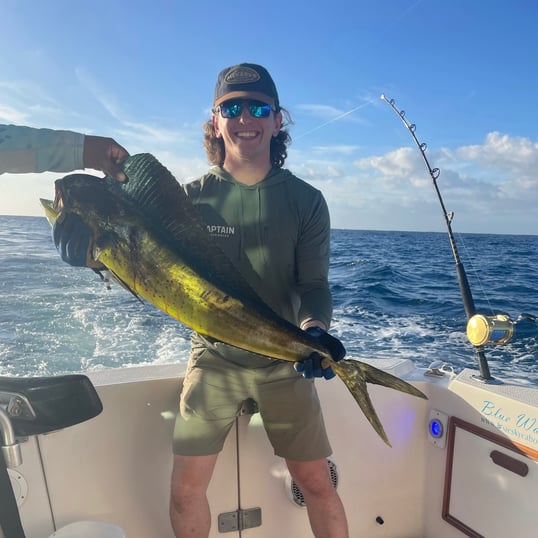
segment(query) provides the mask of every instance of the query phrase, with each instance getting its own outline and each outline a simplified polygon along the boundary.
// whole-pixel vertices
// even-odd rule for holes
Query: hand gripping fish
[[[318,340],[278,315],[259,297],[225,254],[216,246],[197,211],[171,173],[150,154],[130,156],[123,168],[130,181],[122,184],[111,179],[102,179],[84,174],[72,174],[55,182],[56,194],[55,201],[41,200],[50,222],[63,213],[76,213],[91,230],[93,242],[92,257],[106,266],[111,273],[134,293],[201,334],[226,343],[267,357],[295,362],[308,358],[313,351],[323,356],[323,366],[330,366],[345,384],[378,434],[390,446],[389,441],[368,394],[366,383],[375,383],[423,398],[424,394],[409,383],[360,361],[345,359],[334,362],[329,351]]]

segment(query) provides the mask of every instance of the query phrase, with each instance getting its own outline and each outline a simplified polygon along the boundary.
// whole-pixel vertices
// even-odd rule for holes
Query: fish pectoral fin
[[[361,367],[364,363],[352,360],[341,360],[330,365],[344,383],[361,409],[363,413],[374,429],[387,445],[392,447],[371,400],[367,388],[367,377]]]
[[[110,274],[111,278],[118,284],[130,293],[142,304],[144,304],[143,300],[140,297],[126,282],[113,271],[111,269],[107,268],[107,270]]]

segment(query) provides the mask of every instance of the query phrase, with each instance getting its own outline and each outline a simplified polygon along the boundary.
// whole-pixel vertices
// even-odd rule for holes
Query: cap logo
[[[254,83],[260,80],[260,76],[257,71],[249,67],[237,67],[226,74],[225,79],[224,79],[226,83],[231,85],[236,84],[245,84]]]

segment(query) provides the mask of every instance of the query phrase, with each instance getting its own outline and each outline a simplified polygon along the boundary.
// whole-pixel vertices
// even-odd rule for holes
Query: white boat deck
[[[504,410],[496,413],[517,421],[522,412],[530,419],[538,417],[537,389],[504,385],[484,385],[473,380],[467,369],[458,376],[427,377],[409,361],[391,360],[371,362],[417,385],[430,398],[427,402],[383,387],[369,386],[370,395],[392,444],[392,449],[380,440],[340,381],[317,383],[334,452],[332,458],[338,472],[338,489],[346,508],[352,537],[385,538],[453,538],[462,536],[462,525],[475,529],[474,536],[531,538],[536,535],[529,508],[538,490],[537,462],[511,444],[509,428],[504,431],[480,412],[487,401]],[[167,365],[100,371],[89,374],[104,404],[104,413],[89,421],[54,433],[32,437],[23,444],[23,464],[14,471],[27,486],[20,508],[27,538],[44,538],[63,525],[88,519],[113,523],[124,528],[129,538],[173,538],[168,521],[168,502],[172,430],[183,366]],[[258,414],[239,417],[220,457],[209,491],[213,520],[211,536],[266,538],[276,536],[311,537],[305,509],[293,503],[288,473],[282,460],[273,455]],[[446,436],[435,445],[427,432],[432,410],[471,424],[488,433],[502,436],[509,448],[457,426],[451,457]],[[224,533],[219,530],[219,515],[232,512],[260,508],[262,526]],[[490,455],[494,449],[528,466],[525,478],[494,463]],[[452,461],[452,497],[444,502],[447,463]],[[532,449],[534,432],[526,430],[528,448]],[[443,519],[443,505],[449,521]]]

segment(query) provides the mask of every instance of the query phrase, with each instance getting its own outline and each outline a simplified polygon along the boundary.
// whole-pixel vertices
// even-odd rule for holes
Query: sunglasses
[[[245,105],[248,108],[250,115],[255,118],[268,118],[272,110],[276,112],[276,109],[272,106],[259,101],[227,101],[214,108],[214,113],[220,112],[221,116],[228,119],[240,117]]]

